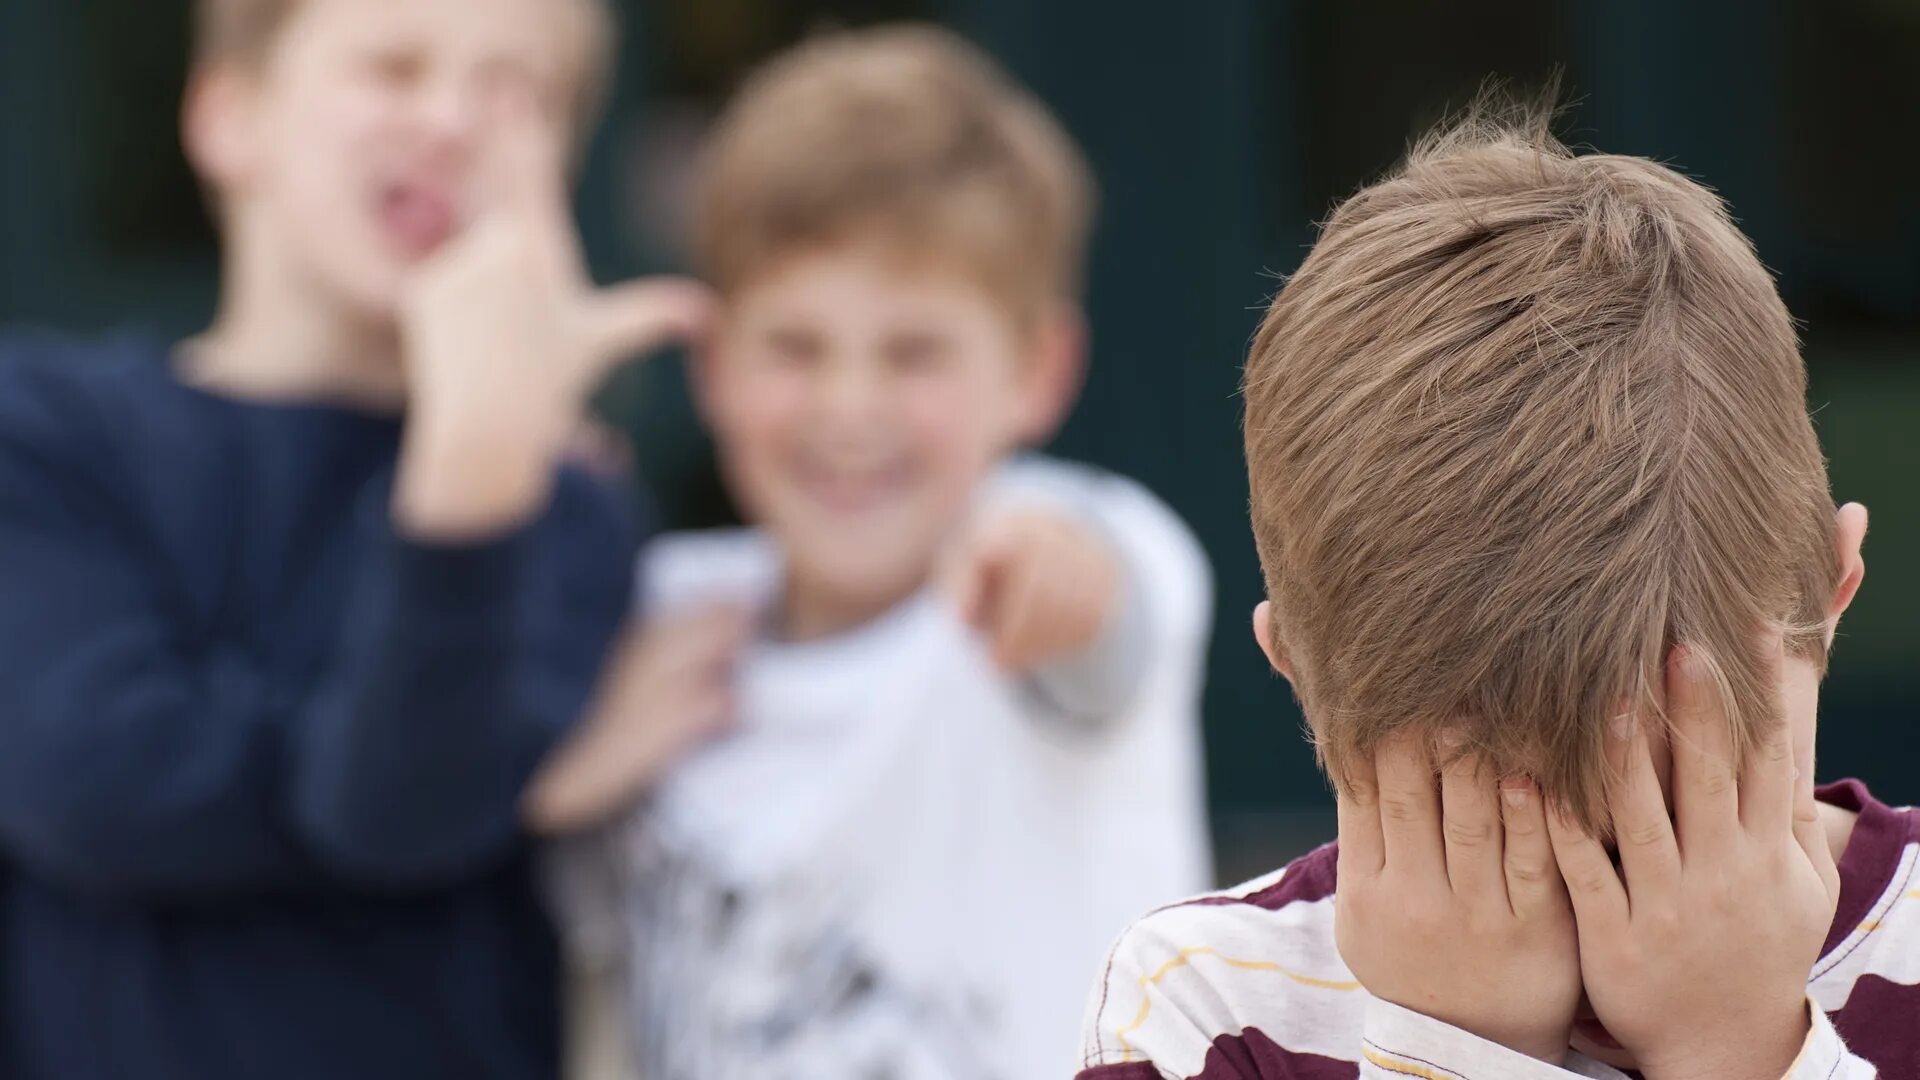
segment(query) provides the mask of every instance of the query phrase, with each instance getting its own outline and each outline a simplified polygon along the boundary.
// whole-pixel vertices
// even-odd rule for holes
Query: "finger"
[[[1495,777],[1478,755],[1461,755],[1441,768],[1441,787],[1444,845],[1449,880],[1456,895],[1504,898],[1500,809]]]
[[[1043,658],[1047,643],[1049,597],[1051,591],[1044,577],[1045,561],[1030,549],[1020,553],[1004,571],[1004,579],[999,598],[999,615],[993,632],[994,658],[1001,668],[1010,671],[1027,671]]]
[[[1102,631],[1107,600],[1098,568],[1090,562],[1087,551],[1076,531],[1062,522],[1045,531],[1034,557],[1040,565],[1038,575],[1045,592],[1039,603],[1044,616],[1037,658],[1044,662],[1071,656],[1093,646]]]
[[[709,737],[723,733],[733,728],[738,717],[735,696],[730,686],[723,685],[710,688],[693,698],[689,708],[690,727],[695,733]]]
[[[1401,732],[1382,741],[1374,759],[1379,789],[1379,810],[1387,867],[1416,879],[1426,878],[1445,885],[1447,869],[1441,822],[1440,792],[1424,737],[1418,734]]]
[[[522,89],[503,91],[494,102],[492,138],[485,140],[477,174],[490,209],[571,222],[567,175],[567,145],[559,126],[546,121],[532,92]]]
[[[570,283],[584,279],[584,263],[569,193],[566,141],[559,126],[544,118],[530,91],[508,91],[500,95],[494,121],[498,130],[486,141],[478,166],[481,217],[507,229],[525,245],[526,254],[548,279]]]
[[[1805,807],[1796,807],[1793,815],[1792,830],[1796,843],[1812,865],[1822,881],[1830,905],[1837,906],[1840,893],[1840,879],[1835,859],[1817,805],[1811,803]]]
[[[1774,706],[1762,720],[1761,733],[1757,743],[1747,755],[1740,776],[1739,819],[1751,834],[1776,836],[1792,827],[1794,810],[1795,766],[1791,732],[1778,708],[1785,663],[1784,636],[1773,632],[1762,644],[1768,686],[1763,698]]]
[[[964,553],[951,559],[947,570],[942,574],[943,582],[941,589],[949,599],[956,615],[964,626],[977,630],[984,629],[981,623],[987,605],[990,582],[989,565],[968,553]]]
[[[1651,758],[1647,718],[1636,710],[1628,709],[1611,719],[1606,741],[1613,782],[1608,799],[1622,871],[1631,896],[1637,896],[1671,887],[1679,873],[1679,853],[1673,827]]]
[[[995,615],[994,610],[1001,581],[1002,564],[1008,561],[1015,548],[1011,535],[1003,521],[995,518],[971,526],[950,549],[946,557],[945,588],[955,605],[956,612],[963,623],[976,631],[986,634]]]
[[[745,607],[717,606],[689,614],[663,618],[653,624],[637,651],[651,653],[660,670],[673,672],[729,667],[751,632],[752,620]]]
[[[1379,812],[1378,783],[1373,760],[1368,755],[1354,755],[1353,760],[1343,763],[1344,776],[1336,785],[1338,845],[1336,874],[1340,879],[1349,880],[1377,875],[1384,865],[1385,851]]]
[[[1556,806],[1546,814],[1547,833],[1554,857],[1582,934],[1612,935],[1625,932],[1628,910],[1626,893],[1603,845],[1568,815],[1563,807]]]
[[[1795,771],[1794,822],[1793,828],[1796,841],[1808,855],[1827,888],[1829,895],[1837,904],[1839,888],[1839,877],[1833,854],[1828,844],[1815,789],[1813,734],[1811,725],[1799,725],[1805,730],[1795,730],[1793,735]]]
[[[598,291],[589,298],[584,315],[587,351],[612,362],[659,349],[671,343],[698,341],[712,323],[716,307],[711,291],[688,278],[656,277],[636,280]]]
[[[1121,593],[1125,585],[1110,553],[1100,544],[1074,535],[1066,538],[1063,545],[1068,563],[1079,569],[1073,622],[1070,631],[1071,639],[1087,646],[1097,641],[1113,620],[1122,603]]]
[[[565,451],[567,460],[599,476],[611,478],[630,476],[635,466],[632,443],[624,434],[604,423],[590,418],[581,423],[571,435]]]
[[[1667,710],[1672,736],[1674,800],[1679,840],[1683,853],[1721,850],[1735,830],[1739,819],[1739,794],[1736,782],[1736,764],[1731,725],[1706,658],[1680,645],[1668,655],[1665,678]]]
[[[1006,617],[1005,610],[1014,572],[1023,554],[1023,537],[1016,521],[996,518],[985,523],[971,542],[970,559],[980,577],[981,585],[969,623],[991,639],[996,637]]]
[[[1500,782],[1503,839],[1502,870],[1511,909],[1515,915],[1524,918],[1557,910],[1566,904],[1566,890],[1557,867],[1547,824],[1544,802],[1532,781],[1525,778],[1509,778]]]

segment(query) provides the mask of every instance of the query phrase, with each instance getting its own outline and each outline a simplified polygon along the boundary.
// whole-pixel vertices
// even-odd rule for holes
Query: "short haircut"
[[[1027,311],[1077,294],[1094,194],[1092,178],[1077,148],[1042,104],[966,41],[937,27],[906,24],[817,35],[771,61],[750,78],[720,120],[704,157],[693,239],[698,268],[724,291],[736,288],[779,259],[807,249],[853,240],[878,240],[910,259],[937,259],[970,271],[1001,298]]]
[[[1624,709],[1656,701],[1669,648],[1682,643],[1709,662],[1730,707],[1739,752],[1779,719],[1759,641],[1769,628],[1783,630],[1789,650],[1825,667],[1824,617],[1838,576],[1826,467],[1805,406],[1806,378],[1794,327],[1769,275],[1714,193],[1665,166],[1638,157],[1572,153],[1548,135],[1545,110],[1479,110],[1420,141],[1396,171],[1337,206],[1305,261],[1273,301],[1251,347],[1243,388],[1252,520],[1280,645],[1294,661],[1296,691],[1333,780],[1390,732],[1423,732],[1439,747],[1481,753],[1504,774],[1529,776],[1585,825],[1605,835],[1605,730]]]
[[[254,65],[266,59],[283,28],[308,0],[194,0],[193,65],[197,68],[221,64]],[[583,127],[598,121],[615,58],[616,20],[609,0],[577,0],[582,13],[586,17],[584,61],[577,103]]]

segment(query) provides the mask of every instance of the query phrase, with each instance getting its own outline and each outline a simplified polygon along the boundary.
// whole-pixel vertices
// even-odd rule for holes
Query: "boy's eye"
[[[823,345],[818,336],[802,330],[780,327],[769,332],[766,339],[769,353],[777,363],[794,366],[806,366],[818,362],[824,350]]]
[[[558,97],[551,82],[524,64],[508,60],[494,60],[483,64],[478,73],[478,81],[483,93],[493,97],[504,95],[523,95],[535,102],[545,111],[556,111]]]
[[[884,352],[888,365],[892,369],[905,372],[926,371],[939,367],[950,353],[948,343],[942,338],[931,335],[910,335],[893,339],[887,342]]]
[[[396,86],[408,86],[418,81],[425,69],[425,59],[420,53],[409,51],[394,51],[377,54],[370,58],[367,65],[370,72],[383,83]]]

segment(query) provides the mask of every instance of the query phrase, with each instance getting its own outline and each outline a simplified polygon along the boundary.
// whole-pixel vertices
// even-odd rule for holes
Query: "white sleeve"
[[[1564,1066],[1554,1066],[1425,1015],[1376,998],[1368,998],[1360,1054],[1360,1076],[1366,1080],[1403,1080],[1408,1076],[1432,1077],[1436,1080],[1564,1080],[1569,1077],[1585,1077],[1599,1080],[1624,1080],[1624,1073],[1571,1051]]]
[[[1873,1080],[1878,1076],[1877,1067],[1849,1052],[1829,1017],[1817,1004],[1810,1001],[1809,1006],[1812,1018],[1809,1034],[1793,1066],[1783,1080]]]
[[[1104,635],[1090,650],[1034,673],[1035,688],[1060,711],[1071,716],[1098,718],[1122,713],[1154,663],[1204,650],[1212,616],[1212,575],[1205,552],[1176,513],[1136,482],[1086,466],[1030,455],[1002,468],[986,494],[989,505],[1033,505],[1055,510],[1081,521],[1111,544],[1121,565],[1123,595]]]
[[[1368,1003],[1360,1075],[1369,1080],[1399,1080],[1407,1075],[1440,1077],[1446,1080],[1550,1080],[1572,1076],[1612,1079],[1626,1074],[1572,1052],[1563,1068],[1550,1065],[1408,1009],[1372,998]],[[1875,1066],[1849,1053],[1825,1012],[1809,1002],[1812,1019],[1809,1032],[1798,1056],[1782,1080],[1876,1080]]]

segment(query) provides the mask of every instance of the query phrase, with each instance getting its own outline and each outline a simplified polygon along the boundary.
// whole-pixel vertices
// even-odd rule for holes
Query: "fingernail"
[[[1630,739],[1634,730],[1634,717],[1629,713],[1622,713],[1614,717],[1610,724],[1610,729],[1614,738],[1624,741]]]
[[[1503,799],[1509,807],[1522,808],[1526,806],[1528,797],[1527,791],[1523,788],[1506,787],[1502,789]]]

